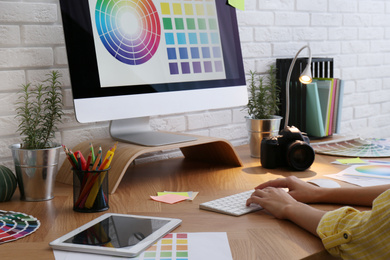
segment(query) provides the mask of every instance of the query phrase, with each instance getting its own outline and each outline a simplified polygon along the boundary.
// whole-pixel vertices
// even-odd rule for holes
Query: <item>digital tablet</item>
[[[182,221],[178,219],[133,215],[107,213],[55,240],[49,243],[52,248],[61,250],[110,255],[130,257],[135,257],[158,240],[180,225]]]

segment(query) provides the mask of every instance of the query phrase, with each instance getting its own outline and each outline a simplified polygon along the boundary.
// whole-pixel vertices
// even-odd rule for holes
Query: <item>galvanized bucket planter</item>
[[[55,184],[55,181],[58,169],[58,163],[61,146],[60,145],[53,148],[43,149],[24,149],[20,148],[20,144],[15,144],[10,146],[14,160],[16,175],[21,196],[21,200],[30,201],[40,201],[49,200],[54,197],[53,193]]]
[[[250,151],[251,157],[260,158],[261,150],[260,152],[261,143],[262,139],[266,137],[278,135],[281,121],[282,117],[278,116],[274,116],[270,119],[252,119],[246,116],[247,131],[248,129]]]

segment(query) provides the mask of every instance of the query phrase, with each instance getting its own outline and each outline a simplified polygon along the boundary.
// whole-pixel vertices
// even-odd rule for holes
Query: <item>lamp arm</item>
[[[307,45],[305,46],[304,46],[298,51],[293,60],[291,64],[287,75],[286,82],[286,104],[285,121],[284,128],[287,128],[289,119],[290,101],[289,90],[290,80],[292,72],[294,66],[298,56],[303,49],[308,48],[309,56],[308,65],[311,66],[312,57],[311,54],[311,50],[309,46]]]

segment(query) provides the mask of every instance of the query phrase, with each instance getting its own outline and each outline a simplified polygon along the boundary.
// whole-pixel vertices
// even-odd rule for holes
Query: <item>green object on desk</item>
[[[2,165],[0,165],[0,202],[2,202],[9,201],[12,197],[16,189],[17,185],[17,180],[15,176],[12,171],[8,168]]]

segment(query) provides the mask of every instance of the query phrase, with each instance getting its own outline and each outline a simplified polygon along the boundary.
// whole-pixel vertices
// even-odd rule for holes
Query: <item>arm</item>
[[[326,212],[321,210],[316,209],[303,203],[297,201],[282,189],[275,188],[271,187],[268,187],[261,190],[257,189],[247,201],[247,205],[254,203],[261,205],[265,209],[277,218],[282,219],[287,219],[291,221],[317,236],[316,230],[319,223],[322,217]]]
[[[292,176],[285,178],[281,178],[269,181],[259,185],[254,189],[263,189],[267,187],[285,188],[289,189],[289,194],[295,199],[301,202],[308,203],[332,203],[356,205],[367,206],[372,206],[373,200],[386,190],[390,189],[390,185],[386,185],[367,187],[321,188],[305,182],[294,176]]]

